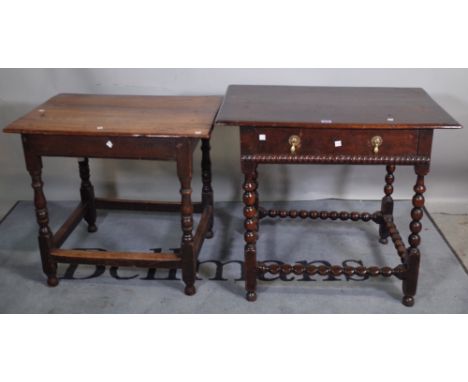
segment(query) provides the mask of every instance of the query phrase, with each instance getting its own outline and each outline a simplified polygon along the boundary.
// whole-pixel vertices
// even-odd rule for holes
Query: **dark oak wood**
[[[52,135],[50,134],[22,134],[23,145],[30,151],[34,151],[37,155],[57,157],[83,157],[94,158],[127,159],[164,160],[176,160],[176,156],[181,140],[188,140],[191,144],[191,150],[193,151],[197,143],[198,139],[188,138],[176,138],[120,137],[116,136],[112,137],[104,136],[100,137],[88,136]],[[73,145],[70,145],[70,139],[73,139]]]
[[[407,250],[398,230],[396,226],[393,221],[393,216],[391,215],[385,215],[383,218],[387,230],[391,238],[396,250],[402,261],[404,261],[404,259],[406,255]]]
[[[270,128],[264,128],[242,127],[241,141],[242,155],[261,154],[291,155],[289,138],[294,135],[300,138],[300,145],[296,150],[295,156],[310,155],[328,155],[337,156],[342,155],[347,156],[351,155],[360,156],[375,156],[371,143],[372,137],[379,136],[384,140],[378,151],[378,156],[414,156],[418,155],[419,132],[410,130],[393,131],[387,130],[366,130],[328,129]]]
[[[211,187],[211,164],[209,154],[209,139],[215,115],[221,101],[221,97],[163,97],[75,95],[57,95],[6,128],[4,132],[21,134],[27,169],[31,175],[39,234],[39,244],[43,270],[50,286],[58,285],[57,262],[126,266],[181,268],[187,296],[195,294],[196,261],[205,237],[212,237],[213,215],[213,191]],[[87,222],[89,232],[96,232],[96,210],[101,208],[158,211],[180,211],[182,232],[181,245],[179,253],[147,253],[111,252],[60,249],[67,238],[83,218]],[[176,162],[177,172],[181,185],[181,203],[96,198],[90,178],[89,158],[171,160]],[[81,203],[54,235],[49,226],[47,203],[43,190],[42,171],[42,156],[79,157],[80,191]],[[202,203],[193,203],[191,199],[191,186],[194,149],[200,141],[202,148]],[[194,237],[192,216],[193,212],[201,212],[202,216]]]
[[[385,178],[386,185],[384,187],[384,191],[385,195],[382,200],[381,205],[381,210],[383,215],[388,215],[393,216],[393,211],[394,203],[392,198],[394,177],[395,165],[391,164],[386,166],[387,174]],[[388,240],[387,238],[390,234],[384,221],[381,221],[379,228],[379,233],[380,237],[379,241],[383,244],[387,244]]]
[[[181,186],[180,190],[181,200],[181,226],[183,234],[181,240],[181,249],[183,270],[182,275],[184,281],[186,285],[185,292],[188,296],[195,294],[196,290],[194,285],[196,276],[196,263],[193,233],[193,208],[191,198],[192,191],[191,187],[192,171],[192,156],[188,149],[178,151],[177,166],[177,173]]]
[[[423,216],[423,211],[425,199],[423,195],[426,190],[424,179],[430,169],[426,166],[416,166],[415,171],[417,175],[417,180],[414,189],[415,194],[412,199],[413,207],[411,211],[411,216],[412,220],[410,224],[410,229],[411,233],[408,238],[409,247],[404,260],[408,270],[408,276],[403,283],[403,291],[404,295],[402,301],[405,306],[414,306],[414,296],[416,292],[419,271],[420,255],[419,247],[421,240],[419,234],[422,229],[422,225],[420,222]]]
[[[211,184],[211,170],[210,147],[210,143],[208,139],[202,139],[201,149],[202,151],[202,159],[201,163],[202,171],[202,181],[203,185],[202,190],[202,204],[204,208],[213,208],[213,190]],[[213,213],[210,218],[208,223],[206,237],[211,239],[213,236]]]
[[[87,210],[87,204],[80,203],[70,215],[68,218],[53,236],[53,246],[56,248],[60,248],[62,245],[84,217]]]
[[[209,138],[215,116],[221,102],[222,98],[217,96],[193,96],[189,97],[171,96],[97,95],[91,94],[59,94],[39,106],[7,127],[4,131],[10,133],[33,134],[73,135],[144,137],[176,137]]]
[[[92,183],[90,181],[90,175],[89,162],[88,158],[84,158],[78,161],[79,165],[79,170],[81,181],[81,185],[80,192],[81,200],[83,204],[86,208],[84,218],[88,224],[88,232],[92,233],[97,231],[96,220],[96,208],[94,190]]]
[[[428,165],[431,159],[427,156],[400,156],[386,155],[388,156],[376,155],[373,156],[369,155],[287,155],[265,154],[255,154],[251,155],[241,155],[241,161],[255,161],[256,163],[271,164],[357,164],[366,165],[387,164],[410,165]]]
[[[322,220],[338,220],[345,221],[349,220],[354,221],[365,221],[363,222],[373,221],[379,224],[383,222],[382,212],[378,211],[373,213],[352,211],[353,212],[341,211],[321,211],[313,210],[309,211],[305,210],[282,210],[271,209],[267,210],[263,210],[259,217],[261,219],[266,217],[275,218],[290,218],[294,219],[298,218],[305,219],[309,218],[313,220],[321,219]]]
[[[363,277],[374,277],[381,276],[387,278],[391,276],[394,276],[400,279],[404,279],[407,272],[406,268],[401,265],[394,267],[382,267],[374,266],[368,267],[360,266],[356,267],[348,266],[344,267],[339,265],[328,266],[324,265],[318,266],[314,265],[292,264],[275,264],[267,265],[263,263],[259,263],[257,266],[257,272],[261,274],[267,273],[276,274],[282,274],[286,275],[291,274],[299,275],[306,274],[310,276],[316,275],[327,276],[331,275],[336,277],[342,275],[350,276],[357,275]]]
[[[198,254],[201,248],[204,238],[212,238],[213,236],[212,232],[210,232],[210,228],[212,228],[213,220],[213,206],[207,206],[203,211],[193,239],[193,246],[195,254],[199,255]]]
[[[216,119],[217,124],[240,126],[296,127],[313,128],[380,129],[459,128],[460,124],[439,106],[422,88],[380,88],[334,87],[276,86],[230,85]]]
[[[240,126],[241,164],[245,179],[243,187],[245,239],[245,285],[248,301],[256,301],[256,279],[265,272],[328,275],[395,276],[403,281],[403,305],[413,306],[417,285],[420,255],[419,251],[422,211],[424,203],[424,177],[429,170],[434,128],[461,128],[459,124],[428,96],[424,90],[408,88],[344,88],[265,86],[230,86],[216,119],[216,125]],[[339,266],[305,267],[299,264],[267,265],[256,262],[256,247],[260,218],[292,218],[329,220],[373,221],[379,225],[379,240],[385,244],[390,237],[403,264],[394,267],[343,267]],[[291,164],[335,164],[386,165],[384,193],[380,210],[372,214],[367,212],[286,210],[264,209],[259,205],[257,171],[257,165],[270,163]],[[414,166],[417,176],[410,227],[409,248],[406,247],[393,220],[393,187],[396,165]]]
[[[99,251],[87,250],[74,250],[52,249],[51,254],[52,258],[59,262],[66,263],[93,264],[115,266],[157,267],[168,268],[175,268],[180,267],[181,260],[179,256],[173,253],[134,252]]]
[[[40,157],[31,152],[25,152],[26,165],[32,180],[31,184],[34,191],[34,202],[37,222],[39,226],[39,234],[38,238],[42,264],[42,268],[47,277],[47,284],[52,287],[58,285],[57,270],[57,262],[50,257],[50,251],[53,247],[53,234],[49,226],[49,221],[47,203],[43,190],[42,171],[42,161]]]
[[[111,198],[95,198],[96,208],[102,209],[106,209],[142,211],[174,212],[179,212],[181,207],[181,202],[159,202],[151,201],[131,200]],[[195,213],[199,213],[203,212],[203,208],[202,203],[198,202],[194,202],[192,203]]]
[[[242,170],[244,174],[244,182],[243,186],[244,192],[243,196],[244,208],[244,225],[245,231],[244,235],[245,243],[244,251],[245,263],[245,277],[246,297],[248,301],[255,301],[257,297],[256,293],[257,275],[256,246],[258,227],[258,216],[256,206],[256,181],[257,175],[255,162],[242,162]]]

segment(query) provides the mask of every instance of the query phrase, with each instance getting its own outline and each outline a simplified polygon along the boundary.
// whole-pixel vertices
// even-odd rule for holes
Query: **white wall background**
[[[229,84],[262,84],[352,86],[422,87],[462,125],[468,125],[468,69],[0,69],[0,127],[4,127],[9,123],[55,94],[63,92],[82,92],[112,94],[206,95],[222,95]],[[259,166],[261,199],[266,200],[304,200],[330,197],[360,199],[377,199],[382,197],[385,171],[384,166],[271,166]],[[468,212],[468,127],[467,129],[439,131],[435,134],[431,172],[427,178],[427,204],[432,211]],[[92,179],[98,195],[155,199],[177,200],[179,196],[174,164],[169,162],[119,161],[93,159],[91,163]],[[214,130],[212,142],[213,182],[216,201],[240,200],[241,178],[239,160],[239,138],[237,129],[224,127]],[[0,205],[3,210],[17,200],[31,199],[30,179],[25,169],[19,136],[0,133]],[[76,161],[72,159],[48,158],[44,160],[45,191],[49,200],[78,200],[79,178]],[[411,198],[415,176],[411,168],[397,166],[394,197],[399,198]],[[196,166],[193,185],[195,196],[200,188],[200,170]],[[198,149],[196,161],[201,160]]]

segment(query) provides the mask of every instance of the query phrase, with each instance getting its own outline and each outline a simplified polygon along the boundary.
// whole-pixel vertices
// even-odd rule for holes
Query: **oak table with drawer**
[[[196,260],[204,239],[212,236],[213,214],[213,194],[211,186],[211,166],[209,152],[209,141],[214,119],[222,98],[214,96],[185,97],[169,96],[115,96],[76,94],[59,94],[5,128],[4,132],[21,134],[27,170],[31,175],[37,221],[39,226],[39,244],[43,270],[49,286],[57,286],[57,262],[124,266],[133,266],[157,268],[181,268],[186,295],[195,294]],[[96,208],[176,212],[180,210],[182,231],[181,246],[178,252],[159,253],[77,250],[61,249],[62,244],[83,218],[87,223],[89,232],[96,232]],[[181,186],[181,202],[168,203],[115,199],[95,198],[93,186],[90,181],[90,172],[88,158],[114,158],[176,161],[177,173]],[[43,191],[42,160],[43,156],[62,157],[78,157],[81,182],[81,201],[65,223],[54,234],[50,228],[46,199]],[[200,140],[202,152],[202,203],[191,203],[191,187],[193,152]],[[193,235],[193,211],[202,214],[195,233]]]
[[[403,281],[403,305],[410,306],[414,305],[420,258],[420,235],[425,193],[424,177],[429,172],[433,131],[437,128],[461,128],[459,124],[429,97],[424,90],[417,88],[358,88],[326,87],[262,86],[233,85],[229,87],[216,120],[216,125],[240,126],[241,165],[244,176],[245,256],[245,265],[247,300],[256,301],[257,276],[266,273],[337,275],[359,275],[364,277],[395,276]],[[256,246],[260,218],[286,218],[373,221],[379,225],[380,241],[385,244],[390,236],[402,263],[395,267],[363,267],[320,266],[297,264],[269,265],[256,261]],[[266,210],[259,206],[257,165],[270,163],[281,164],[335,164],[386,165],[384,193],[380,210],[374,213],[326,211]],[[414,166],[417,177],[412,204],[410,233],[407,247],[394,224],[392,191],[396,164]]]

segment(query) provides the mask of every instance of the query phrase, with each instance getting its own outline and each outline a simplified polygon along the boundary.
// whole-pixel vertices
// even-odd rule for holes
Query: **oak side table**
[[[211,186],[210,137],[214,118],[221,102],[221,97],[131,96],[114,96],[75,94],[59,94],[5,128],[4,132],[21,134],[27,170],[31,176],[37,222],[39,226],[39,245],[43,271],[46,275],[48,286],[58,286],[57,263],[73,263],[160,268],[181,268],[186,295],[195,294],[196,261],[205,237],[212,237],[213,213],[213,194]],[[182,232],[181,247],[179,253],[166,253],[108,252],[85,250],[69,250],[60,248],[67,238],[83,218],[87,223],[89,232],[96,232],[96,209],[117,209],[180,212]],[[177,173],[181,186],[181,202],[172,203],[96,198],[90,179],[88,158],[114,158],[176,161]],[[50,230],[46,198],[43,191],[42,170],[42,160],[43,156],[62,157],[78,157],[81,182],[81,201],[63,225],[54,233]],[[193,152],[200,140],[202,151],[202,203],[191,203],[191,187]],[[201,213],[201,219],[193,235],[193,212]]]
[[[395,276],[401,280],[403,285],[403,305],[413,306],[416,291],[420,258],[420,235],[425,193],[424,177],[429,173],[433,132],[435,128],[461,128],[459,124],[429,97],[424,90],[416,88],[353,88],[266,86],[229,86],[216,120],[216,125],[240,126],[241,165],[244,176],[245,255],[246,299],[255,302],[257,275],[267,273],[337,275],[381,276],[386,277]],[[304,265],[299,264],[269,265],[256,261],[256,245],[259,223],[262,218],[301,218],[361,221],[372,221],[378,224],[380,241],[385,244],[390,236],[402,263],[395,267],[353,267]],[[259,206],[257,165],[270,163],[283,164],[327,164],[386,165],[384,194],[379,211],[373,213],[363,212],[265,210]],[[395,165],[413,166],[417,176],[412,203],[410,233],[407,247],[394,224],[392,197]]]

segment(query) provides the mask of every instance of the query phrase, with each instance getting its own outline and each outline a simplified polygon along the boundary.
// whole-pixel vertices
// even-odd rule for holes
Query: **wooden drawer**
[[[196,144],[197,139],[185,138],[162,138],[111,136],[106,137],[86,136],[55,135],[49,134],[33,134],[29,135],[23,134],[23,143],[26,150],[42,156],[79,157],[125,159],[173,160],[175,159],[178,151],[177,145],[190,144],[193,148]]]
[[[294,128],[260,127],[256,128],[250,127],[241,127],[241,150],[243,155],[264,154],[286,155],[291,154],[290,137],[294,135],[300,138],[300,143],[296,146],[294,155],[355,155],[370,156],[374,155],[385,156],[417,155],[418,149],[419,132],[414,130],[383,130],[373,129],[369,130],[347,129],[326,129]],[[372,142],[373,137],[381,137],[381,144],[376,155]]]

